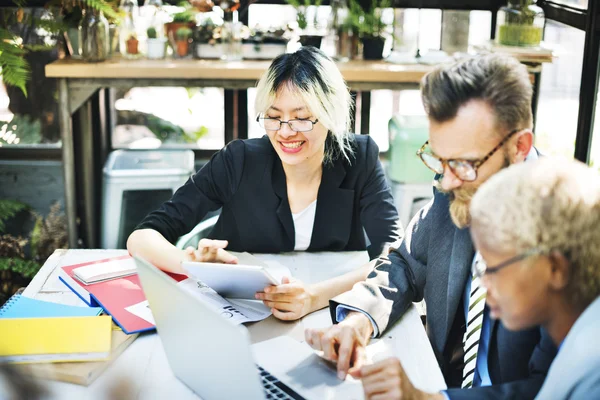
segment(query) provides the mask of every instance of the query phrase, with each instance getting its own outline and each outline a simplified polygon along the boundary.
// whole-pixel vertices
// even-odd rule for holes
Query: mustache
[[[466,202],[470,201],[476,192],[479,186],[462,187],[454,189],[447,190],[443,188],[439,180],[434,183],[435,188],[440,192],[448,195],[450,201]]]

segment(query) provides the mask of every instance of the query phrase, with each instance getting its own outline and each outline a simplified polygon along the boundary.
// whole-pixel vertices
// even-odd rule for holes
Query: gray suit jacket
[[[578,319],[567,335],[550,369],[537,399],[543,400],[570,399],[600,399],[600,298],[597,298],[584,312]]]
[[[369,314],[377,325],[380,334],[400,318],[411,304],[425,298],[427,305],[427,332],[434,351],[450,386],[458,384],[449,375],[450,368],[444,368],[450,361],[444,358],[444,351],[463,295],[475,252],[468,229],[458,229],[450,219],[448,197],[434,190],[434,198],[413,218],[396,250],[391,252],[388,259],[380,259],[376,267],[367,280],[356,284],[352,290],[333,299],[330,303],[332,318],[336,322],[335,312],[337,305],[341,304],[360,309]],[[488,368],[494,387],[449,392],[451,398],[533,398],[538,392],[555,353],[555,348],[547,335],[541,336],[539,328],[522,332],[510,332],[497,321],[492,321],[488,360]],[[461,332],[452,331],[453,338],[464,333],[464,324]]]

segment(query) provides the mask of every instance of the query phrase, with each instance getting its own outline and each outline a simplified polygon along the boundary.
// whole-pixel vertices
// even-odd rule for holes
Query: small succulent
[[[156,39],[157,37],[157,31],[155,27],[149,27],[147,30],[147,37],[150,39]]]
[[[177,40],[187,40],[190,38],[192,34],[192,30],[190,28],[186,27],[182,27],[178,29],[177,28],[176,35]]]

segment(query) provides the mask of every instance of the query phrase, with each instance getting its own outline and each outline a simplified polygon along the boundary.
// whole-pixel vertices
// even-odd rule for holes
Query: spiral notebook
[[[14,295],[0,308],[0,318],[15,318],[70,317],[97,316],[101,314],[103,310],[99,307],[84,307],[72,306],[44,301],[30,298],[20,295]]]

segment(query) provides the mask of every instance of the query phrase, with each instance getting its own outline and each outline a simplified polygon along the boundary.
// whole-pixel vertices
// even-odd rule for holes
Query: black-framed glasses
[[[487,274],[492,274],[496,273],[500,270],[509,266],[519,261],[521,261],[529,257],[545,253],[542,250],[535,248],[511,258],[501,263],[491,267],[486,265],[486,264],[483,260],[479,259],[474,262],[472,268],[472,275],[480,278]]]
[[[265,117],[260,117],[260,114],[256,119],[260,126],[265,129],[269,131],[277,131],[281,129],[282,124],[288,124],[291,130],[295,132],[306,132],[310,131],[314,128],[314,124],[318,123],[318,118],[313,121],[306,119],[292,119],[287,121],[283,121],[278,119]]]
[[[469,182],[477,180],[477,169],[483,164],[514,135],[522,129],[515,129],[506,135],[502,141],[485,156],[478,160],[448,159],[443,159],[425,150],[430,141],[426,141],[422,147],[416,153],[428,168],[437,174],[443,175],[446,165],[451,170],[453,174],[461,180]]]

